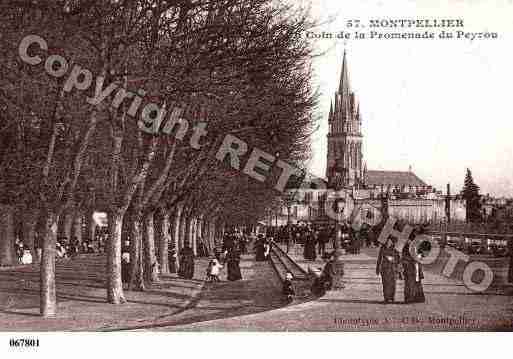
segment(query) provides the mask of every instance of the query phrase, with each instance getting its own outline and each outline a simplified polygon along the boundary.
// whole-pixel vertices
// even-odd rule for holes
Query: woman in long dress
[[[315,244],[315,240],[312,232],[306,232],[305,234],[304,249],[304,259],[314,261],[316,258]]]
[[[422,285],[423,273],[421,263],[412,256],[420,258],[420,254],[414,248],[410,248],[411,241],[404,248],[402,254],[402,264],[404,272],[404,297],[405,303],[421,303],[425,302],[425,298]]]
[[[389,239],[386,243],[381,246],[378,256],[376,271],[376,275],[381,275],[383,288],[384,300],[385,303],[393,302],[395,298],[396,282],[397,275],[400,258],[394,247],[394,242]]]
[[[179,270],[178,273],[179,276],[186,279],[192,279],[194,275],[194,254],[191,248],[186,244],[180,252]]]
[[[242,277],[240,269],[240,255],[238,250],[234,248],[228,252],[226,261],[227,265],[227,279],[230,281],[242,280]]]
[[[255,260],[258,261],[264,261],[266,260],[265,255],[264,240],[259,234],[259,237],[255,243],[254,248],[255,246]]]
[[[176,255],[177,257],[176,251],[174,248],[170,248],[168,251],[168,257],[169,269],[170,273],[175,273],[177,272],[176,263]]]

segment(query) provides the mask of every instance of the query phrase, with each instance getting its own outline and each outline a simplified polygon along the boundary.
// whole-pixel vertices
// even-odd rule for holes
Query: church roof
[[[406,171],[378,171],[368,170],[366,174],[366,184],[373,186],[385,185],[410,186],[415,186],[419,187],[428,185],[418,177],[412,172]]]

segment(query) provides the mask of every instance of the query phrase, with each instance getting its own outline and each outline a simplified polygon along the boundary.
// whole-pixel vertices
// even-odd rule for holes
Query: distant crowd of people
[[[335,248],[336,234],[336,229],[335,225],[319,225],[308,223],[302,223],[298,224],[291,224],[280,226],[268,227],[266,236],[280,243],[285,244],[287,253],[298,244],[303,245],[303,253],[304,259],[311,261],[315,261],[318,255],[324,259],[328,259],[328,247]],[[378,246],[376,230],[364,223],[358,230],[355,229],[346,222],[343,222],[340,227],[341,234],[339,246],[347,252],[345,253],[359,254],[363,246],[371,247]]]
[[[72,258],[79,254],[90,253],[103,253],[105,249],[105,244],[108,238],[108,234],[106,230],[98,226],[94,240],[85,240],[80,241],[74,236],[68,239],[66,236],[58,236],[56,240],[55,249],[55,254],[56,258]],[[18,237],[15,240],[15,250],[19,264],[33,264],[36,260],[40,261],[42,253],[42,238],[36,234],[32,248]]]

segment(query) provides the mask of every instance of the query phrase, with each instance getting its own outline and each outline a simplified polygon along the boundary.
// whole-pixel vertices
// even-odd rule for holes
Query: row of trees
[[[305,9],[270,0],[114,0],[108,1],[62,0],[3,1],[0,7],[0,138],[0,199],[3,223],[8,224],[16,213],[21,214],[25,239],[32,248],[36,231],[43,237],[41,268],[41,315],[52,316],[56,313],[55,266],[55,248],[59,223],[71,213],[79,227],[82,219],[90,220],[94,209],[108,212],[109,238],[107,245],[107,301],[116,304],[125,302],[121,280],[121,241],[123,229],[131,232],[131,290],[141,290],[159,279],[156,270],[156,245],[159,249],[162,272],[167,272],[167,246],[189,241],[193,232],[213,234],[223,224],[254,222],[280,194],[272,188],[281,171],[274,165],[266,182],[256,181],[216,159],[216,153],[226,134],[233,134],[247,143],[293,165],[301,163],[309,154],[308,137],[312,129],[317,96],[311,86],[311,49],[303,35],[313,25]],[[153,102],[165,109],[182,109],[181,117],[186,120],[176,125],[170,135],[157,135],[140,130],[141,109],[133,116],[133,97],[124,99],[116,90],[96,105],[94,98],[111,88],[124,88],[139,95],[143,102]],[[33,45],[29,50],[32,56],[39,55],[43,62],[31,66],[19,57],[20,40],[31,33],[47,40],[48,51]],[[86,89],[66,85],[76,65],[93,73],[92,85]],[[67,60],[70,69],[63,77],[50,76],[44,62],[53,53]],[[191,129],[200,127],[207,123],[206,131],[198,143]],[[76,83],[84,82],[86,75],[76,72]],[[155,108],[150,115],[154,118],[160,114]],[[58,72],[59,66],[54,63],[52,69]]]

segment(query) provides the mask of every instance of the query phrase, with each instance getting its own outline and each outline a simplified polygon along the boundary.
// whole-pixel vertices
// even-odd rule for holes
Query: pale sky
[[[372,19],[405,18],[441,18],[463,19],[465,27],[448,29],[453,31],[478,32],[484,31],[497,32],[500,38],[493,40],[348,40],[346,45],[351,85],[361,104],[364,140],[364,159],[371,170],[407,170],[410,164],[415,173],[427,183],[445,191],[445,185],[450,181],[453,194],[461,189],[466,167],[471,168],[475,181],[481,188],[481,193],[499,196],[513,196],[513,125],[511,111],[513,104],[513,1],[481,1],[395,0],[391,1],[365,0],[324,1],[312,0],[313,14],[322,20],[334,20],[321,25],[317,30],[336,33],[346,29],[345,24],[348,19],[359,19],[365,25]],[[325,177],[327,118],[330,101],[338,86],[345,40],[318,39],[313,41],[319,50],[328,50],[325,55],[315,60],[316,85],[322,93],[321,102],[322,119],[319,130],[314,134],[312,143],[313,157],[309,164],[312,173]],[[433,29],[418,29],[380,28],[379,32],[409,32]]]

